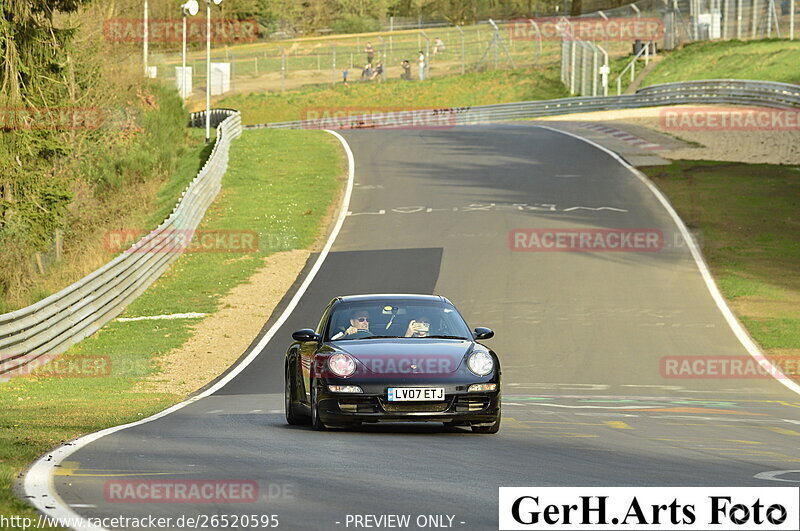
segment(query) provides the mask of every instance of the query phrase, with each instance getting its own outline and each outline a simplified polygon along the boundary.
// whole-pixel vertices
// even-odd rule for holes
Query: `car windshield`
[[[462,317],[452,305],[443,301],[393,300],[378,300],[339,303],[333,310],[326,331],[325,341],[383,338],[423,338],[427,337],[461,339],[471,339],[472,335]]]

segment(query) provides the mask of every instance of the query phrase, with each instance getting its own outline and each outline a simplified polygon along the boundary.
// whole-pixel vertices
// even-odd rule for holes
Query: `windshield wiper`
[[[444,335],[430,335],[428,336],[423,336],[429,338],[450,339],[454,339],[467,340],[469,339],[462,336]]]
[[[376,335],[372,336],[366,336],[362,337],[350,338],[348,339],[355,340],[376,339],[379,338],[397,338],[400,336],[391,336],[379,335]]]

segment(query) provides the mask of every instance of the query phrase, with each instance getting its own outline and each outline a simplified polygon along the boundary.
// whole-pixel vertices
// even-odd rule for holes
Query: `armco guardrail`
[[[416,127],[442,127],[587,112],[683,104],[726,104],[780,107],[800,107],[800,86],[783,83],[740,80],[708,80],[655,85],[638,90],[635,94],[609,97],[580,97],[456,108],[415,110],[352,116],[332,116],[303,120],[252,125],[244,128],[315,128],[338,129]]]
[[[16,374],[32,361],[57,355],[93,333],[120,313],[132,301],[157,279],[184,250],[178,237],[193,233],[220,189],[222,177],[227,167],[231,141],[239,137],[242,131],[241,116],[236,110],[212,110],[211,119],[217,133],[217,139],[210,156],[198,174],[184,191],[169,217],[150,233],[107,264],[79,281],[33,305],[0,316],[0,378]],[[205,125],[205,112],[191,114],[190,125],[200,127]]]

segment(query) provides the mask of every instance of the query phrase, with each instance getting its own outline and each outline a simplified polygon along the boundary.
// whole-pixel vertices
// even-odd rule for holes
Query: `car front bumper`
[[[367,422],[424,422],[428,421],[461,423],[466,424],[483,424],[495,422],[500,412],[500,391],[488,392],[466,392],[462,386],[444,386],[434,384],[430,387],[445,387],[445,400],[436,402],[420,401],[388,401],[386,389],[365,389],[365,393],[337,393],[328,391],[326,385],[318,391],[318,412],[323,423],[340,424]]]

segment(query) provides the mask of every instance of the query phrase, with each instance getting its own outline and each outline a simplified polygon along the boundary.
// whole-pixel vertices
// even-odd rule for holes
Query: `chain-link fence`
[[[495,27],[488,22],[465,27],[451,26],[377,33],[366,36],[342,36],[292,40],[260,42],[232,47],[212,47],[211,62],[230,64],[230,94],[266,90],[285,90],[307,85],[335,84],[344,82],[346,77],[348,83],[386,79],[420,80],[420,72],[425,78],[464,73],[485,69],[558,65],[560,51],[558,40],[538,40],[525,31],[514,31],[519,22],[498,23]],[[189,51],[187,62],[194,97],[204,95],[206,82],[205,50]],[[182,63],[180,50],[152,56],[150,64],[157,66],[157,77],[174,84]],[[383,70],[382,75],[374,75],[379,61]],[[368,44],[374,51],[368,53]]]
[[[635,77],[659,49],[670,50],[688,42],[715,40],[754,40],[768,38],[783,38],[794,39],[797,8],[795,0],[641,0],[633,4],[572,19],[562,25],[563,37],[561,52],[561,80],[571,93],[585,96],[602,95],[606,81],[612,85],[611,90],[620,94],[625,86],[635,88]],[[611,31],[586,31],[586,28],[614,29],[616,24],[634,29],[622,48],[611,45],[612,38]],[[597,40],[581,40],[576,34],[584,26],[584,32],[610,38],[601,42]],[[598,61],[602,54],[605,62]]]

